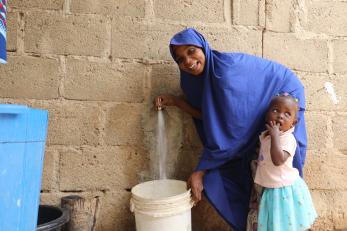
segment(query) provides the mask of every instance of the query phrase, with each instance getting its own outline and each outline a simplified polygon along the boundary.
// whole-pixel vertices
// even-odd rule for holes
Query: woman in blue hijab
[[[212,50],[208,43],[202,35],[191,27],[176,34],[170,41],[170,47],[171,55],[178,65],[180,70],[180,82],[185,98],[168,95],[157,96],[154,102],[156,107],[175,106],[192,115],[195,125],[204,147],[198,166],[189,178],[188,183],[192,190],[193,198],[197,203],[200,199],[202,190],[210,202],[218,212],[231,226],[235,231],[245,231],[251,190],[253,184],[250,167],[250,161],[254,155],[259,133],[264,130],[265,112],[273,96],[279,93],[286,92],[299,100],[300,110],[298,114],[299,121],[294,134],[298,143],[293,165],[298,169],[301,175],[306,153],[306,132],[304,118],[305,102],[303,86],[293,72],[281,64],[251,55],[240,53],[224,53]]]

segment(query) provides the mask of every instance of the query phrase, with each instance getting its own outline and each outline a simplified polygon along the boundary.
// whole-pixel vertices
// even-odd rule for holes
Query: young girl
[[[264,188],[259,208],[258,223],[258,231],[271,231],[275,230],[284,231],[299,231],[308,229],[313,223],[317,215],[313,205],[309,190],[305,183],[299,175],[298,170],[292,166],[293,158],[297,145],[295,138],[293,134],[297,120],[298,105],[297,100],[288,94],[283,94],[273,98],[266,115],[266,126],[267,130],[260,135],[260,149],[255,179],[255,182]]]

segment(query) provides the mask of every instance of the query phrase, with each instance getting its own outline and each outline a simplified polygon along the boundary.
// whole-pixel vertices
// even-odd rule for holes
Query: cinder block
[[[62,10],[63,8],[64,0],[33,0],[29,1],[17,0],[12,0],[7,2],[9,7],[9,8],[18,9],[22,9],[26,10],[31,8],[35,8],[47,10]]]
[[[347,130],[346,122],[347,118],[347,114],[346,113],[342,113],[333,117],[332,121],[333,137],[334,148],[339,149],[347,150],[347,144],[346,140]]]
[[[71,99],[88,100],[94,101],[95,100],[99,100],[121,102],[142,102],[144,98],[144,89],[143,91],[146,68],[145,65],[137,63],[99,63],[79,60],[71,59],[67,59],[66,64],[66,68],[67,76],[64,82],[64,97]]]
[[[113,146],[102,147],[83,147],[79,149],[65,149],[60,151],[60,191],[73,191],[80,190],[82,191],[97,190],[123,189],[130,188],[138,182],[137,173],[146,167],[145,163],[148,161],[147,157],[142,149],[138,148]]]
[[[327,131],[328,127],[328,120],[329,118],[327,114],[316,112],[318,113],[310,112],[306,112],[305,115],[307,129],[308,141],[308,149],[312,149],[315,150],[327,147],[328,137]]]
[[[334,225],[332,219],[332,215],[331,217],[332,210],[331,206],[332,202],[331,200],[334,194],[332,191],[320,190],[311,190],[311,194],[316,211],[317,211],[318,217],[315,221],[311,229],[315,231],[334,231]]]
[[[20,57],[16,56],[8,56],[8,64],[0,66],[0,74],[1,78],[0,85],[0,97],[9,98],[50,99],[58,98],[58,92],[59,82],[62,75],[59,65],[60,67],[59,61],[55,59],[43,58],[24,56]]]
[[[73,13],[90,13],[95,14],[112,15],[116,14],[117,15],[123,15],[137,17],[145,17],[145,0],[71,0],[70,11]]]
[[[55,144],[60,145],[95,145],[99,144],[100,126],[100,115],[101,111],[99,107],[94,105],[90,103],[77,103],[71,102],[57,103],[53,102],[46,106],[49,111],[50,119],[49,118],[48,140],[48,144],[53,145]]]
[[[298,73],[305,87],[306,100],[307,110],[312,111],[345,111],[347,106],[347,100],[346,102],[347,94],[346,90],[347,88],[347,76],[342,76],[322,74],[318,74]],[[330,94],[330,89],[334,90]]]
[[[269,0],[271,1],[266,1],[266,29],[271,31],[284,32],[290,32],[291,30],[292,25],[294,22],[294,0]]]
[[[232,1],[233,7],[232,5],[233,19],[233,24],[240,25],[251,25],[255,26],[262,25],[264,24],[260,21],[264,16],[265,11],[261,11],[261,6],[265,5],[265,0],[240,0],[236,1]]]
[[[346,220],[347,214],[346,208],[347,200],[347,192],[345,189],[344,191],[340,190],[335,192],[334,195],[332,202],[333,202],[332,207],[332,217],[334,222],[335,230],[344,231],[347,229],[347,218]]]
[[[144,105],[134,104],[119,104],[113,106],[107,111],[106,118],[105,135],[104,139],[106,144],[111,145],[132,145],[143,146],[143,137],[144,135],[141,122],[142,118],[142,114],[145,110]]]
[[[56,186],[58,184],[57,179],[58,181],[56,170],[56,163],[58,160],[56,153],[54,149],[55,148],[46,147],[44,159],[44,165],[42,177],[42,181],[41,190],[46,191],[50,191],[55,188],[55,184]]]
[[[198,205],[192,208],[192,225],[194,228],[194,230],[201,230],[230,231],[230,225],[228,225],[211,205],[205,197],[203,197],[202,201],[199,202]]]
[[[296,38],[293,34],[283,34],[268,32],[264,33],[264,57],[277,61],[287,66],[296,70],[299,70],[315,72],[326,72],[328,69],[328,59],[327,61],[328,53],[327,42],[323,40],[319,40],[311,39],[304,40]]]
[[[27,12],[25,15],[25,34],[24,38],[25,52],[56,54],[79,55],[99,56],[104,57],[109,56],[110,48],[110,43],[107,28],[107,19],[101,16],[95,15],[69,15],[62,17],[61,14],[53,12]]]
[[[67,195],[65,193],[55,192],[44,192],[40,194],[40,204],[51,205],[56,206],[60,206],[61,198]]]
[[[330,179],[326,177],[325,176],[329,170],[330,169],[326,166],[330,163],[328,163],[328,158],[327,151],[323,149],[323,150],[316,149],[314,150],[310,149],[312,150],[307,150],[306,157],[306,159],[304,169],[304,177],[305,181],[311,190],[317,190],[321,189],[325,190],[329,189],[334,186],[330,183]]]
[[[191,116],[187,114],[184,115],[183,128],[184,140],[183,138],[184,145],[182,146],[186,147],[190,147],[198,150],[196,152],[194,155],[196,156],[200,156],[202,149],[202,144],[198,134],[196,130]]]
[[[333,43],[333,54],[334,59],[333,64],[334,72],[340,73],[344,72],[345,74],[347,71],[347,40],[334,40]]]
[[[172,60],[171,55],[169,51],[169,43],[171,38],[178,32],[184,29],[184,27],[180,25],[170,25],[163,23],[157,23],[153,25],[149,25],[149,30],[147,33],[147,38],[146,45],[149,47],[148,54],[145,56],[151,59],[158,60]]]
[[[262,31],[259,29],[251,29],[237,26],[229,28],[223,28],[211,27],[199,26],[198,29],[204,36],[207,40],[212,48],[219,51],[224,52],[243,52],[252,54],[262,56]]]
[[[331,192],[323,190],[311,190],[310,188],[310,191],[314,206],[318,214],[323,217],[329,215],[331,207]]]
[[[307,7],[307,23],[304,27],[304,29],[317,33],[327,34],[334,36],[347,36],[347,2],[343,1],[324,1],[306,1]]]
[[[154,13],[156,18],[168,19],[178,21],[201,21],[205,23],[218,22],[224,22],[224,4],[223,0],[204,0],[196,1],[188,0],[190,1],[172,0],[154,0]]]
[[[138,59],[148,58],[158,60],[172,60],[169,51],[169,42],[172,36],[184,28],[184,26],[163,24],[159,23],[150,25],[144,21],[135,18],[125,17],[120,17],[118,18],[114,18],[112,24],[112,56],[118,58],[140,58]]]
[[[8,12],[6,16],[7,18],[7,45],[7,51],[16,51],[17,49],[17,41],[19,22],[19,17],[18,13]]]
[[[112,56],[115,58],[144,58],[148,52],[149,48],[147,45],[146,40],[148,31],[148,27],[144,21],[135,18],[125,17],[114,17],[112,21]]]
[[[307,159],[305,167],[305,179],[310,187],[310,188],[314,189],[327,190],[332,190],[343,191],[347,189],[347,184],[345,180],[347,173],[347,168],[345,164],[347,160],[347,155],[342,154],[339,152],[332,150],[324,150],[326,151],[318,150],[309,150]]]
[[[115,230],[124,231],[135,231],[135,219],[134,214],[130,212],[130,206],[129,202],[132,194],[124,189],[120,189],[115,191],[107,191],[103,196],[99,197],[100,201],[98,215],[96,220],[95,229],[97,231]]]
[[[171,64],[155,64],[151,66],[151,99],[154,99],[157,95],[162,94],[166,94],[181,95],[183,94],[180,87],[180,75],[178,66],[175,62]]]

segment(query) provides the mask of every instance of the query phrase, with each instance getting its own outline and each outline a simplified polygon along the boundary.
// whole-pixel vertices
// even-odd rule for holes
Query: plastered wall
[[[149,178],[150,155],[154,150],[157,113],[151,110],[151,101],[157,93],[180,94],[178,71],[169,54],[168,43],[173,34],[186,27],[194,27],[204,34],[215,50],[245,52],[278,61],[293,69],[306,86],[307,106],[306,114],[309,142],[305,173],[305,178],[310,188],[319,216],[312,230],[347,230],[347,12],[347,0],[157,0],[9,0],[8,5],[8,65],[0,65],[0,102],[24,104],[49,110],[50,118],[41,196],[42,203],[59,204],[62,196],[76,194],[97,201],[94,230],[101,231],[130,231],[135,229],[134,218],[129,209],[130,188],[140,182]],[[173,108],[164,111],[169,141],[169,176],[179,179],[186,179],[196,164],[201,146],[189,117]],[[193,227],[195,231],[230,230],[207,203],[203,202],[193,209]],[[333,86],[329,91],[326,86]]]

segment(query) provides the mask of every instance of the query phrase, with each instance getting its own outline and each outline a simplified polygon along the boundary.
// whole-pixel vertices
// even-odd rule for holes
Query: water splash
[[[162,110],[159,110],[158,113],[157,135],[157,142],[156,153],[159,166],[159,179],[165,179],[167,178],[166,173],[166,169],[167,163],[166,165],[167,155],[167,138],[165,124],[165,120],[164,115]]]

